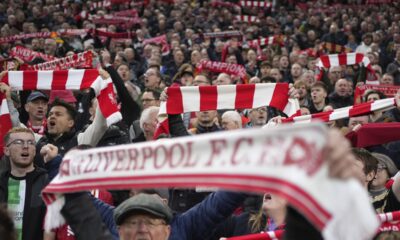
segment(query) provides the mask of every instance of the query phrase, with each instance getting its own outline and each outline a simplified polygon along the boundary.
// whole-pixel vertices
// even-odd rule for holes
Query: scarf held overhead
[[[86,68],[91,68],[92,66],[92,52],[90,51],[84,51],[86,52],[79,53],[64,57],[65,58],[59,58],[55,60],[38,64],[28,66],[26,67],[30,70],[61,70],[71,68],[75,68],[79,67]]]
[[[297,114],[300,108],[297,99],[289,99],[288,93],[289,89],[288,84],[281,83],[277,84],[268,83],[264,84],[245,84],[231,85],[209,86],[171,87],[167,89],[168,98],[166,102],[161,103],[159,114],[159,124],[154,135],[155,140],[162,134],[169,134],[169,128],[167,114],[179,114],[187,112],[193,112],[213,110],[232,109],[250,109],[265,106],[269,106],[274,107],[282,111],[289,116]]]
[[[349,65],[359,64],[361,63],[367,68],[369,72],[375,76],[375,72],[372,68],[369,58],[365,56],[361,53],[342,53],[340,54],[333,54],[320,56],[320,57],[316,65],[320,68],[324,67],[325,68],[329,68],[334,66]]]
[[[327,129],[322,123],[297,126],[284,126],[274,129],[245,129],[229,132],[222,132],[198,136],[186,137],[119,146],[91,149],[83,151],[71,151],[64,157],[59,173],[43,191],[43,198],[48,207],[46,221],[46,229],[57,227],[51,224],[59,221],[61,215],[56,211],[63,205],[62,194],[92,189],[119,189],[169,187],[215,187],[245,191],[274,193],[284,197],[321,231],[325,239],[366,239],[373,236],[378,227],[378,222],[369,200],[368,194],[356,180],[340,181],[329,177],[327,165],[322,158],[322,153],[327,141]]]
[[[366,115],[373,113],[375,111],[383,110],[387,110],[397,105],[394,98],[386,98],[388,99],[383,99],[372,102],[368,102],[352,106],[335,109],[330,111],[324,112],[308,115],[299,116],[295,116],[282,120],[282,122],[292,122],[299,123],[310,122],[313,120],[318,120],[326,122],[331,121],[352,117]]]
[[[85,70],[70,70],[48,71],[8,71],[2,80],[4,82],[12,88],[10,89],[19,91],[24,90],[81,90],[89,88],[93,88],[96,94],[101,112],[106,119],[108,125],[119,121],[122,117],[118,110],[112,83],[110,78],[103,80],[96,69],[89,69]]]

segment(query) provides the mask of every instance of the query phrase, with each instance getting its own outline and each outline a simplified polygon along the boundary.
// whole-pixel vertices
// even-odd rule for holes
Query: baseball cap
[[[114,220],[117,225],[121,225],[126,217],[130,216],[136,212],[147,213],[163,219],[168,223],[170,223],[172,219],[172,212],[170,208],[165,204],[159,196],[141,193],[126,200],[117,207],[114,211]]]
[[[31,102],[37,99],[40,99],[41,98],[46,100],[47,101],[49,100],[48,96],[43,93],[39,91],[34,91],[28,96],[27,101],[27,102]]]

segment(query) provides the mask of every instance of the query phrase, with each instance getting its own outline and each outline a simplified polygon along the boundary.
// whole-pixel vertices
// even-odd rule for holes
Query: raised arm
[[[177,216],[172,224],[174,230],[179,229],[182,231],[172,231],[170,239],[183,239],[186,235],[186,239],[199,240],[207,239],[207,238],[217,226],[217,225],[223,221],[233,213],[235,209],[241,205],[247,196],[246,194],[233,192],[222,191],[218,191],[211,194],[200,203],[181,215]]]

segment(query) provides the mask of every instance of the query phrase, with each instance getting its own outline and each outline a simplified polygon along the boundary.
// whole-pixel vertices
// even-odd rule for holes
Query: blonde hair
[[[7,144],[9,142],[11,134],[16,133],[27,133],[32,134],[33,137],[34,135],[34,134],[32,130],[27,128],[19,127],[15,127],[11,129],[10,129],[4,137],[3,139],[5,144]]]

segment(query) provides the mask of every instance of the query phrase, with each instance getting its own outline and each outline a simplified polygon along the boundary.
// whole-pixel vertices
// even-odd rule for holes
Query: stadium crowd
[[[331,116],[338,110],[362,104],[367,107],[382,99],[393,99],[390,106],[376,110],[369,110],[339,118],[326,117],[322,119],[330,129],[330,151],[325,152],[332,176],[339,179],[357,178],[368,192],[377,213],[400,211],[400,178],[396,175],[400,166],[400,40],[400,3],[396,1],[344,0],[293,1],[289,0],[260,1],[120,0],[91,1],[77,0],[5,0],[0,3],[0,58],[1,64],[0,97],[5,99],[11,125],[6,129],[3,104],[0,110],[1,128],[4,138],[2,157],[0,163],[0,239],[124,239],[220,239],[263,232],[285,230],[284,239],[323,239],[320,231],[288,204],[284,197],[271,193],[243,193],[203,188],[163,188],[112,190],[96,189],[91,191],[65,194],[65,205],[61,212],[68,223],[50,231],[43,230],[46,207],[40,193],[59,173],[63,157],[71,150],[82,150],[133,143],[150,142],[159,139],[261,127],[295,120],[282,109],[266,106],[243,109],[215,109],[195,112],[167,113],[168,131],[158,134],[160,105],[171,97],[168,89],[200,86],[289,84],[286,96],[298,100],[300,116]],[[109,126],[97,89],[71,90],[67,88],[21,89],[11,87],[22,84],[13,81],[12,71],[21,71],[21,76],[28,76],[30,71],[84,69],[97,69],[102,80],[111,79],[121,120]],[[378,233],[375,239],[400,239],[399,227]],[[185,99],[187,105],[196,104],[195,100]],[[56,61],[70,56],[72,60]],[[321,56],[330,56],[324,63]],[[42,79],[36,77],[34,85]]]

